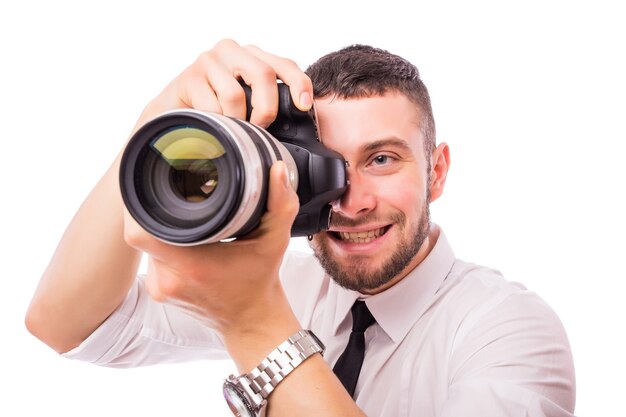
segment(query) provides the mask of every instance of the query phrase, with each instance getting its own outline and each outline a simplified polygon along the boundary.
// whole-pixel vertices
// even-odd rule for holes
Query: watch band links
[[[316,353],[323,353],[324,347],[323,345],[312,332],[305,330],[300,330],[294,334],[282,343],[274,350],[255,368],[247,374],[250,384],[250,388],[264,400],[282,380],[306,359]]]
[[[224,383],[223,387],[225,399],[235,416],[256,417],[264,416],[267,409],[267,398],[277,385],[298,366],[315,353],[323,354],[325,347],[311,330],[299,330],[276,348],[256,367],[248,373],[238,376],[230,375]]]

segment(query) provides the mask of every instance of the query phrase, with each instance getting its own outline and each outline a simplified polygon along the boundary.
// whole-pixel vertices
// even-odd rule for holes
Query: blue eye
[[[389,162],[389,157],[386,155],[379,155],[375,157],[373,161],[374,163],[379,165],[383,165]]]
[[[400,160],[395,154],[391,153],[379,153],[371,156],[367,165],[373,174],[379,175],[383,175],[391,173],[398,169],[400,166],[399,162]]]

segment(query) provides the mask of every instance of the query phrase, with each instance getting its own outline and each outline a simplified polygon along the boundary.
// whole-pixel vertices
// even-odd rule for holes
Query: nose
[[[375,209],[376,203],[373,184],[370,184],[365,176],[349,168],[347,172],[348,182],[348,187],[344,194],[339,199],[335,200],[332,204],[333,211],[346,217],[353,218],[367,214]]]

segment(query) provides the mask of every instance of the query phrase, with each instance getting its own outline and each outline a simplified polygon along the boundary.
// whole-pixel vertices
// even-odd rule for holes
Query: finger
[[[245,236],[231,243],[239,246],[244,250],[249,251],[251,244],[258,255],[268,255],[277,251],[284,252],[287,248],[291,234],[291,227],[298,211],[299,201],[296,193],[288,183],[286,166],[281,160],[272,165],[270,171],[269,188],[266,211],[262,217],[259,226]]]
[[[252,110],[250,118],[250,122],[262,127],[266,128],[275,120],[278,113],[278,90],[275,77],[271,82],[257,82],[251,81],[247,84],[250,85],[252,91],[251,100]]]
[[[193,78],[186,86],[186,96],[184,101],[187,106],[191,108],[206,112],[211,112],[223,114],[230,113],[231,116],[238,117],[239,113],[231,108],[224,109],[214,91],[209,87],[208,82],[205,78]]]
[[[299,67],[294,61],[287,58],[280,57],[262,50],[254,45],[247,45],[243,47],[250,53],[255,56],[260,60],[269,64],[280,80],[289,86],[292,98],[297,107],[303,111],[308,111],[312,105],[313,89],[311,80]]]
[[[231,80],[241,78],[252,90],[252,111],[250,121],[266,128],[275,118],[278,110],[278,94],[276,82],[277,74],[271,66],[232,41],[221,41],[210,53],[212,58],[221,64],[221,68],[226,68],[225,74],[211,74],[215,79],[210,78],[211,84],[222,102],[222,95],[234,93],[241,94],[241,100],[245,99],[243,89],[238,85],[236,90],[230,82],[226,84],[224,78],[216,78],[229,76]]]
[[[199,56],[197,62],[200,79],[204,86],[200,85],[195,95],[206,95],[208,90],[209,95],[214,97],[219,105],[219,113],[240,119],[245,119],[246,113],[246,107],[245,94],[235,75],[232,72],[212,51],[210,51]]]
[[[288,172],[284,161],[278,161],[271,166],[269,190],[267,202],[267,212],[262,222],[272,229],[283,229],[289,232],[299,208],[299,201],[296,193],[291,186],[288,179]]]

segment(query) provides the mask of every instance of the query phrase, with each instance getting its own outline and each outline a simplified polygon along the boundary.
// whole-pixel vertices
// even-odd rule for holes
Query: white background
[[[136,3],[132,1],[87,2],[43,1],[3,2],[0,8],[0,181],[2,297],[0,320],[0,416],[65,416],[228,416],[220,391],[221,380],[231,368],[230,363],[197,363],[128,370],[110,370],[62,359],[25,331],[22,319],[35,286],[72,214],[120,149],[143,106],[201,52],[227,36],[291,58],[304,67],[323,54],[351,43],[369,43],[399,54],[415,62],[431,92],[440,141],[449,142],[453,160],[445,195],[433,207],[433,219],[443,226],[459,258],[499,268],[510,280],[520,281],[547,300],[563,319],[574,351],[578,382],[577,415],[587,417],[624,415],[625,342],[622,321],[626,316],[624,257],[626,226],[624,149],[626,112],[625,15],[614,1],[434,1],[400,2],[325,1],[303,2],[157,1]]]

